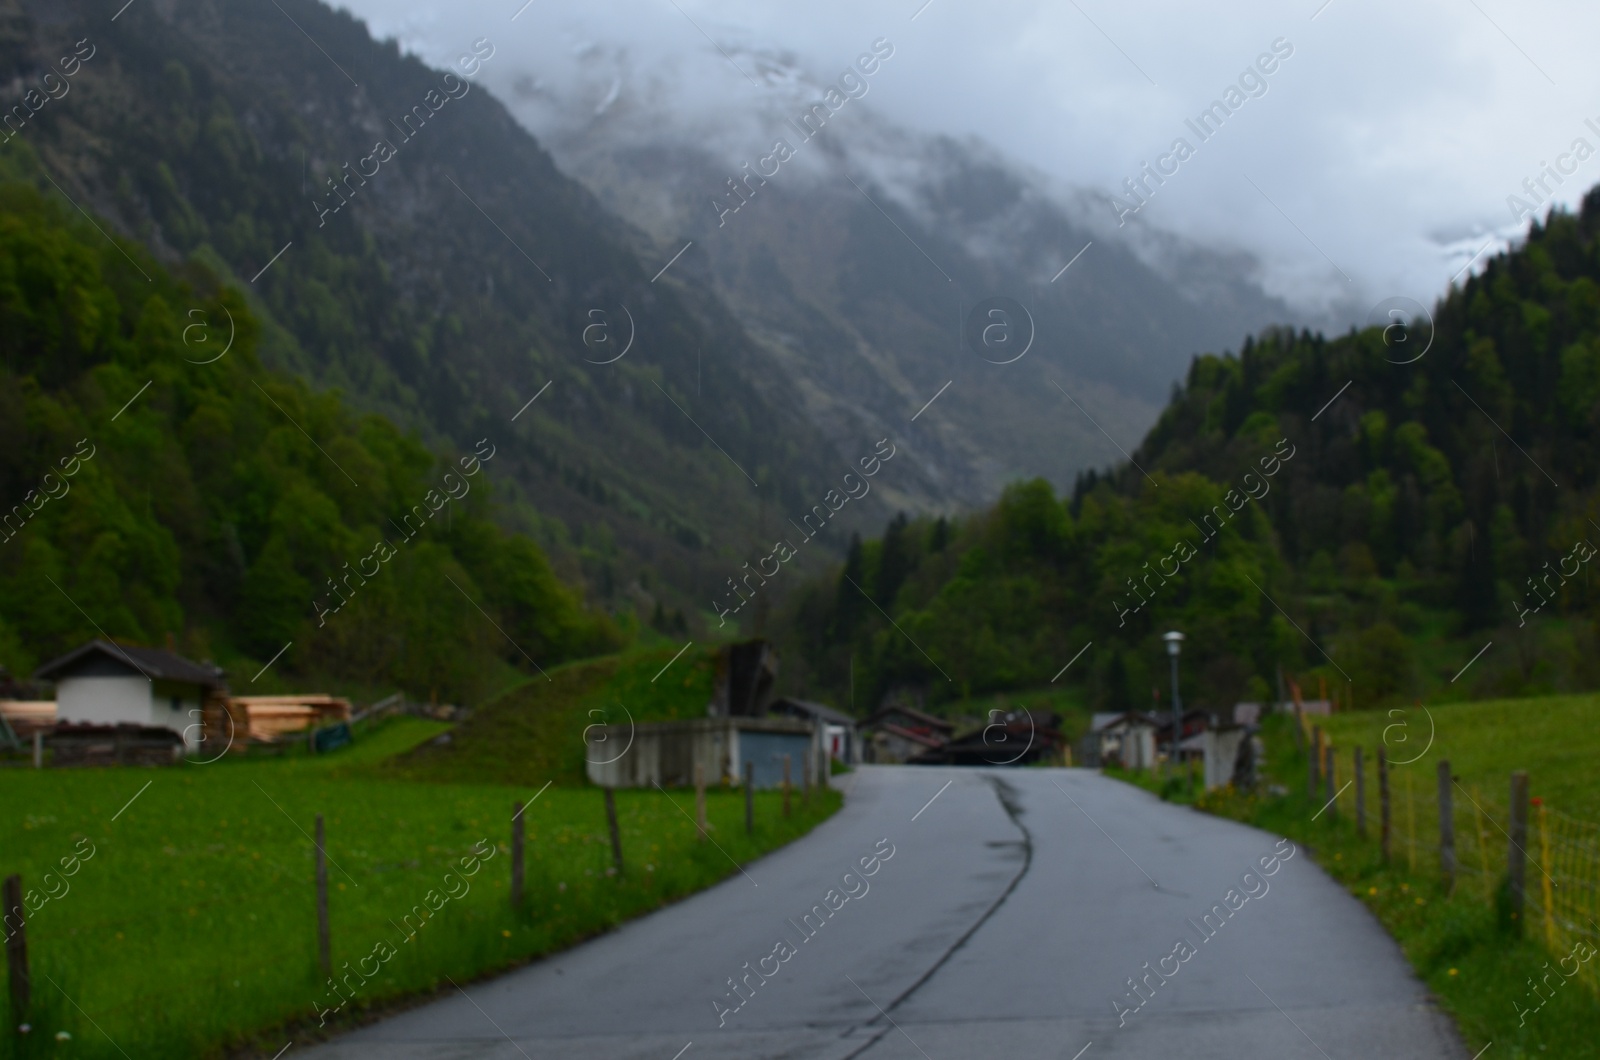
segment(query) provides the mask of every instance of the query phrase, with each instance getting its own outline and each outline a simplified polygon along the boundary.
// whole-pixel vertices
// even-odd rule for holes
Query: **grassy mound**
[[[433,740],[388,764],[393,774],[411,779],[536,785],[552,779],[556,785],[584,785],[585,729],[591,725],[704,717],[712,693],[714,663],[712,647],[692,646],[673,662],[678,645],[577,662],[550,670],[545,677],[534,676],[478,708],[444,738]]]

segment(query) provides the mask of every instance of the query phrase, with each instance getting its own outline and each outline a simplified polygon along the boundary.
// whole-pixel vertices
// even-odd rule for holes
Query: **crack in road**
[[[914,982],[882,1009],[881,1013],[863,1023],[851,1025],[840,1036],[845,1039],[860,1028],[869,1028],[883,1020],[930,980],[983,926],[1001,907],[1016,889],[1029,870],[1033,859],[1033,838],[1022,821],[1023,808],[1015,790],[1000,777],[986,777],[1007,815],[1022,835],[1023,864],[1016,875],[986,911]],[[858,1048],[844,1056],[841,1060],[852,1060],[860,1056],[893,1030],[893,1026],[883,1026]]]

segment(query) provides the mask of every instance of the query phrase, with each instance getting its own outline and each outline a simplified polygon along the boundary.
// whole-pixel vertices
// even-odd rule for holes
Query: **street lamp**
[[[1182,643],[1185,638],[1183,632],[1171,631],[1163,635],[1171,662],[1171,676],[1173,721],[1172,754],[1171,759],[1174,777],[1178,768],[1179,749],[1182,733],[1182,712],[1178,681],[1178,660]]]

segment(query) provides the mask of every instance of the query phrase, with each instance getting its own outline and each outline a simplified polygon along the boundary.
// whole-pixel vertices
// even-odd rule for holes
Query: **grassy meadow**
[[[614,876],[602,792],[579,784],[586,703],[632,688],[634,670],[658,672],[671,651],[611,663],[606,679],[547,708],[577,725],[551,723],[563,765],[554,783],[545,760],[520,768],[504,752],[456,729],[449,744],[464,761],[496,764],[476,780],[420,780],[434,760],[412,753],[445,733],[445,724],[406,716],[381,723],[346,750],[320,757],[230,758],[202,767],[0,771],[0,802],[15,809],[0,822],[0,872],[18,874],[45,899],[26,925],[35,992],[29,1033],[0,1035],[0,1057],[212,1056],[249,1049],[270,1057],[291,1040],[304,1042],[406,997],[467,981],[577,942],[727,877],[736,867],[806,832],[839,806],[836,792],[819,792],[784,820],[777,791],[756,794],[756,834],[744,833],[742,791],[712,789],[707,798],[714,845],[697,841],[691,792],[620,791],[616,794],[625,872]],[[316,1012],[340,1003],[317,968],[313,833],[316,813],[325,817],[333,965],[337,975],[358,967],[350,1003],[321,1030]],[[524,906],[509,905],[511,804],[538,796],[526,810],[527,878]],[[80,859],[72,877],[44,877],[74,854]],[[426,924],[401,932],[403,917],[425,913]],[[386,963],[369,957],[385,941],[395,949]]]

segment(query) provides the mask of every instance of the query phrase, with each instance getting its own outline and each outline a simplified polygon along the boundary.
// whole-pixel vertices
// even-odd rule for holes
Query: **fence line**
[[[1537,797],[1530,799],[1524,857],[1526,864],[1522,932],[1557,958],[1567,957],[1579,942],[1600,948],[1600,823],[1572,816]],[[1514,851],[1509,806],[1506,800],[1486,799],[1480,789],[1451,781],[1449,804],[1453,829],[1453,891],[1473,895],[1492,906],[1500,901]],[[1445,864],[1441,859],[1440,798],[1431,777],[1402,766],[1390,766],[1390,785],[1395,827],[1391,836],[1391,859],[1398,863],[1403,856],[1413,875],[1445,882]],[[1578,977],[1600,994],[1600,963],[1582,962]],[[1353,810],[1356,796],[1352,788],[1338,794],[1334,800]],[[1331,821],[1339,807],[1335,806],[1324,816]]]

